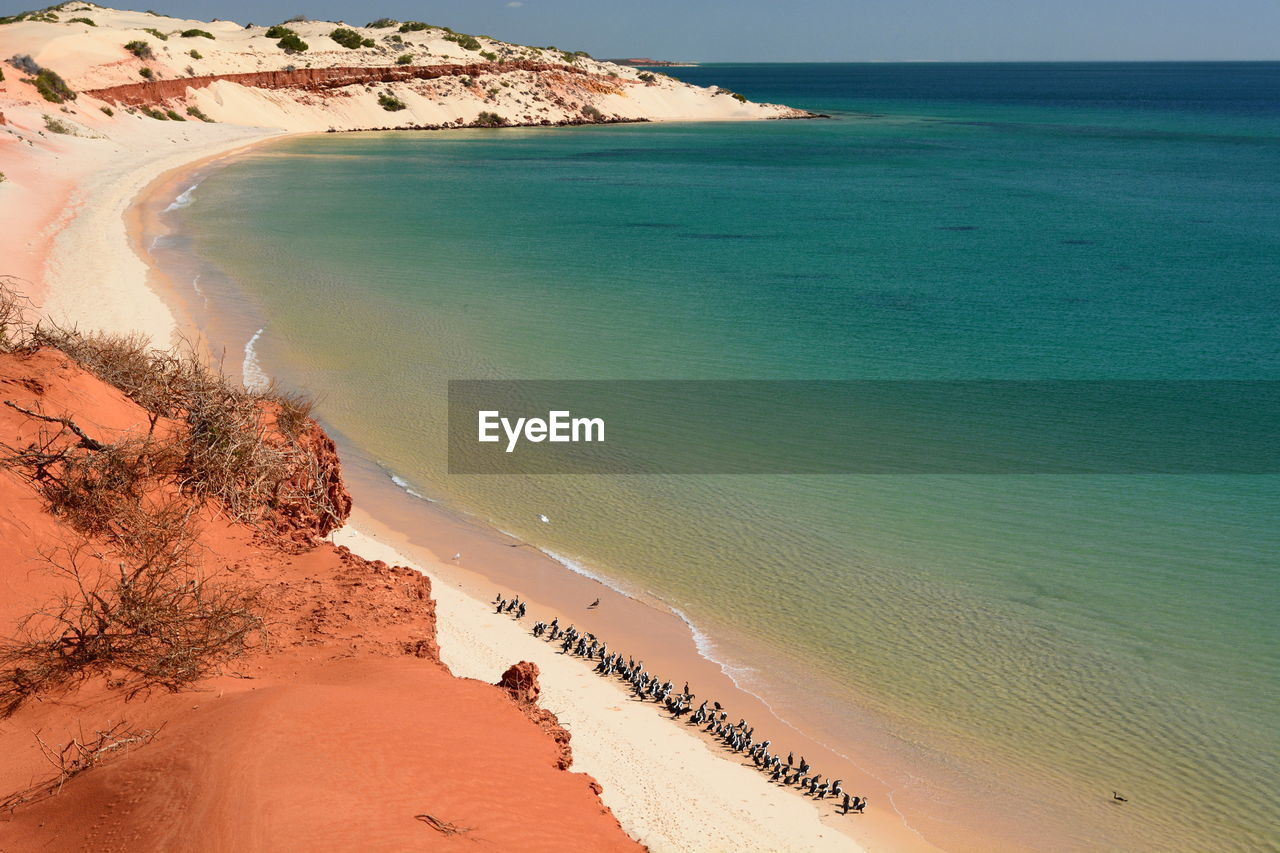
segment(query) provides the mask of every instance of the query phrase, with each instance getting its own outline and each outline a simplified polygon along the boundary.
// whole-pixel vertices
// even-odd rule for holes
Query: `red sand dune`
[[[66,782],[61,791],[0,814],[0,850],[223,851],[472,849],[604,851],[644,849],[624,834],[589,776],[566,771],[569,739],[552,714],[536,707],[537,667],[527,663],[511,668],[500,687],[453,677],[438,659],[429,580],[410,570],[367,561],[325,542],[299,543],[315,520],[293,519],[293,538],[263,534],[209,514],[202,520],[206,570],[265,584],[271,646],[234,660],[220,674],[178,694],[157,689],[130,699],[96,678],[68,692],[29,702],[0,723],[0,799],[53,775],[36,737],[55,747],[126,720],[130,730],[160,730],[151,742],[130,747]],[[0,399],[56,415],[69,414],[92,437],[103,440],[147,425],[142,409],[53,350],[0,357]],[[46,510],[30,485],[11,470],[0,469],[0,634],[12,635],[18,618],[47,600],[57,587],[38,557],[68,533]],[[10,407],[0,406],[0,443],[21,447],[36,435],[39,425]]]

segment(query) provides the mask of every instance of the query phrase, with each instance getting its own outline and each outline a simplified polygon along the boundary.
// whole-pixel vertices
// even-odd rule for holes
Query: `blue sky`
[[[420,20],[518,42],[586,50],[601,58],[636,56],[709,61],[1020,60],[1280,59],[1280,0],[890,0],[626,0],[437,0],[427,3],[404,0],[140,0],[150,9],[181,16],[270,24],[297,14],[361,24],[380,16]],[[0,0],[0,15],[32,8],[33,0]]]

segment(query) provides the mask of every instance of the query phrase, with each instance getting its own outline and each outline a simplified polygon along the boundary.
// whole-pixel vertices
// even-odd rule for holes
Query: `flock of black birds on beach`
[[[692,703],[696,696],[686,681],[682,691],[675,691],[673,683],[645,670],[643,662],[609,650],[607,643],[589,632],[580,631],[573,626],[562,627],[558,616],[549,623],[538,621],[532,627],[532,635],[547,642],[560,643],[561,653],[597,662],[593,670],[604,677],[617,678],[627,684],[637,700],[654,702],[663,705],[675,721],[689,715],[685,725],[698,727],[721,742],[728,750],[746,755],[771,782],[793,788],[816,800],[839,799],[839,814],[864,814],[867,802],[865,797],[851,795],[843,790],[841,779],[831,780],[814,771],[802,755],[798,761],[791,751],[783,758],[780,750],[772,750],[772,740],[756,740],[754,728],[744,718],[730,724],[727,712],[719,702],[704,699],[695,707]],[[526,605],[516,596],[508,601],[499,594],[493,602],[497,612],[521,620],[527,615]],[[590,607],[598,607],[598,599]]]

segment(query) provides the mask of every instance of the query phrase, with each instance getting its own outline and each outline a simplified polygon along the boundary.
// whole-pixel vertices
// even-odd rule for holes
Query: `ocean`
[[[622,589],[677,610],[698,630],[699,648],[786,716],[815,719],[838,750],[859,752],[839,734],[871,725],[917,772],[901,780],[900,810],[962,790],[1044,829],[1026,843],[1047,850],[1276,850],[1274,790],[1280,758],[1280,475],[723,475],[449,476],[444,459],[448,379],[896,379],[1280,380],[1280,63],[713,65],[665,70],[681,79],[825,113],[826,120],[326,135],[267,144],[212,172],[167,212],[176,245],[199,262],[194,299],[213,294],[247,332],[226,354],[227,367],[317,394],[322,422],[413,494],[521,537]]]

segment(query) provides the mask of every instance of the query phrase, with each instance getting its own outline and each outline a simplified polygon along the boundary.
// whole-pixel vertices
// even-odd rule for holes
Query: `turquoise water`
[[[677,606],[711,637],[707,652],[727,662],[747,687],[797,706],[821,706],[835,729],[843,716],[867,715],[923,764],[1051,826],[1045,849],[1254,850],[1275,847],[1279,660],[1280,476],[831,476],[459,477],[444,473],[444,383],[453,378],[1280,379],[1280,64],[708,66],[672,74],[831,114],[832,120],[312,137],[273,145],[209,176],[178,216],[198,255],[236,283],[242,310],[264,329],[254,348],[267,372],[320,395],[323,420],[418,490]],[[1122,815],[1105,802],[1116,787],[1132,800]]]

